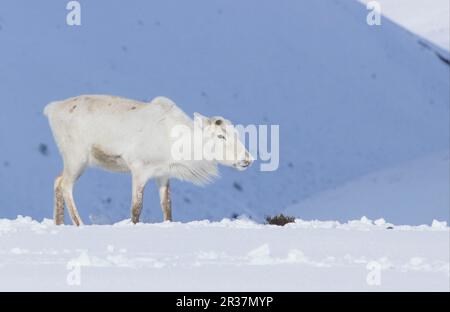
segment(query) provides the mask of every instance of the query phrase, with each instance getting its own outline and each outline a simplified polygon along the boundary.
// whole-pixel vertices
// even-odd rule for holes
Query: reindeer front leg
[[[141,179],[137,176],[133,174],[132,189],[132,197],[131,218],[132,222],[135,224],[139,222],[139,220],[143,205],[143,197],[146,180]]]
[[[167,178],[158,178],[156,181],[159,188],[160,201],[162,210],[163,212],[164,221],[172,221],[172,212],[171,205],[170,192],[170,188],[169,179]]]

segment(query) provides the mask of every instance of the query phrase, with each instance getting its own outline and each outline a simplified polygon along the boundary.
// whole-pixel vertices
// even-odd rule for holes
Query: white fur
[[[48,118],[54,137],[64,161],[64,169],[60,183],[61,190],[75,224],[82,224],[71,196],[73,185],[86,168],[90,166],[97,166],[110,171],[123,172],[131,172],[134,186],[133,191],[143,188],[150,178],[155,178],[159,181],[167,181],[162,187],[168,187],[168,178],[176,178],[202,184],[210,181],[218,175],[217,163],[235,167],[241,169],[249,165],[253,160],[240,142],[230,140],[238,149],[239,159],[225,160],[177,160],[172,157],[171,146],[178,139],[171,136],[172,128],[181,125],[193,132],[197,125],[171,100],[164,97],[157,97],[148,103],[108,95],[85,95],[51,103],[45,107],[44,113]],[[202,121],[201,127],[206,130],[203,140],[216,144],[218,133],[226,133],[225,126],[232,124],[221,117],[207,118],[197,113],[196,120]],[[218,119],[224,120],[219,127],[213,122]],[[240,166],[243,161],[246,166]]]

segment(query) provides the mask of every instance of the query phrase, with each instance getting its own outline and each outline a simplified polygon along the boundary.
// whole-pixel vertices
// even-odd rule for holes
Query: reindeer
[[[195,112],[193,121],[171,100],[165,97],[156,97],[150,103],[146,103],[114,96],[102,95],[83,95],[51,103],[44,108],[44,113],[48,118],[53,135],[63,160],[64,166],[63,173],[54,180],[54,224],[64,224],[64,204],[66,204],[73,224],[78,226],[83,224],[73,199],[73,187],[86,168],[94,166],[113,172],[130,172],[132,177],[132,191],[131,222],[138,223],[142,209],[144,188],[150,178],[154,178],[158,186],[164,221],[172,221],[169,179],[175,178],[192,182],[200,185],[209,182],[218,175],[217,164],[231,166],[244,171],[254,160],[238,137],[235,128],[228,120],[218,116],[209,118]],[[181,143],[185,146],[191,146],[194,152],[205,146],[210,146],[213,150],[220,148],[232,157],[213,157],[209,159],[186,158],[174,157],[173,146]],[[183,135],[174,136],[174,129],[181,126],[186,130]],[[201,130],[200,140],[192,140],[196,130]]]

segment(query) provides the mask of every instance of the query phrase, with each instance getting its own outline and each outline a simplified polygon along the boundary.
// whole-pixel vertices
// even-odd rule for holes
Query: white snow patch
[[[411,226],[393,226],[392,230],[386,229],[387,221],[379,219],[374,222],[366,217],[346,223],[298,220],[283,227],[258,224],[248,220],[199,221],[186,223],[166,223],[129,225],[125,222],[113,225],[75,227],[71,226],[56,226],[46,220],[38,222],[28,217],[19,216],[16,220],[0,219],[1,244],[0,249],[0,290],[213,290],[292,290],[449,290],[449,229],[445,222],[434,221],[433,225]],[[380,268],[384,283],[375,288],[366,284],[366,277],[374,262]],[[68,273],[74,274],[77,269],[81,275],[81,284],[76,287],[66,283]]]
[[[450,2],[446,0],[378,0],[376,1],[381,4],[381,13],[395,22],[412,32],[426,39],[445,50],[450,51],[450,26],[449,22],[450,10]],[[366,3],[373,1],[371,0],[360,0],[361,2]]]

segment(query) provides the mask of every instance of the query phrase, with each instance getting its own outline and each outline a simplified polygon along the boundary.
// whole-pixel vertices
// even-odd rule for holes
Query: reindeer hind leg
[[[54,187],[54,222],[57,226],[58,225],[64,224],[64,200],[62,186],[62,175],[59,176],[55,178]]]
[[[75,183],[84,171],[87,164],[86,160],[80,157],[79,159],[75,158],[71,159],[72,162],[67,161],[67,159],[64,159],[64,169],[61,186],[63,198],[68,209],[73,224],[78,226],[83,225],[83,223],[76,207],[73,196],[73,188]]]
[[[78,226],[83,225],[83,223],[79,214],[73,198],[73,189],[74,183],[71,179],[67,179],[63,178],[64,179],[62,185],[63,193],[63,197],[66,204],[72,221],[74,225]]]

